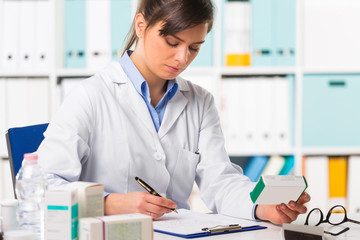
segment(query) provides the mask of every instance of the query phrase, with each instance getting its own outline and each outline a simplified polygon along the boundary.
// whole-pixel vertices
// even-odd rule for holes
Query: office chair
[[[6,134],[7,147],[9,156],[11,171],[13,188],[15,194],[15,187],[16,175],[21,167],[24,154],[27,153],[31,153],[36,151],[44,138],[43,134],[48,127],[48,123],[42,124],[23,127],[9,128]]]

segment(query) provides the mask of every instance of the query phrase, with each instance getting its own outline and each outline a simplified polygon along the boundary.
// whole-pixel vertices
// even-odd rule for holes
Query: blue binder
[[[273,0],[251,0],[252,8],[252,29],[251,27],[252,35],[252,46],[251,65],[256,66],[269,66],[274,65],[275,51],[275,47],[273,30],[274,22],[274,8],[275,8]]]
[[[131,16],[131,0],[111,0],[111,40],[112,60],[118,60],[121,58],[121,54],[125,45],[125,38],[127,34],[130,29],[132,21]]]
[[[287,156],[286,155],[284,164],[283,166],[279,173],[279,175],[288,175],[290,173],[294,166],[294,156]]]
[[[275,54],[275,61],[274,65],[285,66],[291,66],[295,65],[295,61],[296,29],[296,0],[274,0],[275,2],[274,6],[277,6],[273,9],[275,10],[273,15],[275,19],[274,32]]]
[[[244,169],[244,175],[248,176],[252,182],[257,182],[266,165],[268,161],[268,157],[264,156],[253,156],[248,162]]]
[[[65,64],[65,68],[86,68],[86,58],[85,54],[86,48],[86,1],[82,0],[65,0],[64,5],[64,34]]]

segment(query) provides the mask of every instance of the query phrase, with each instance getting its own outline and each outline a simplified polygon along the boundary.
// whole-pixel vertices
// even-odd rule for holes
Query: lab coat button
[[[162,154],[159,152],[155,152],[154,157],[155,159],[159,161],[162,160]]]

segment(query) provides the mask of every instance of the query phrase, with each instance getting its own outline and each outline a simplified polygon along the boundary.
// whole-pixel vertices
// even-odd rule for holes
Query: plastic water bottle
[[[44,207],[43,209],[45,192],[47,188],[47,183],[45,177],[44,171],[38,164],[38,158],[37,154],[33,153],[29,153],[24,155],[24,159],[22,163],[22,166],[18,173],[16,177],[16,193],[19,204],[17,212],[17,218],[20,228],[20,229],[33,231],[36,236],[36,240],[44,240]]]

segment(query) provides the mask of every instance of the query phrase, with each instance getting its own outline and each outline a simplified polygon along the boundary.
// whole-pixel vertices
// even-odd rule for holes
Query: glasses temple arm
[[[337,236],[349,230],[351,228],[347,227],[341,231],[337,233],[333,233],[326,231],[323,232],[329,234],[333,236]]]
[[[360,221],[355,220],[351,219],[346,219],[350,222],[360,224]]]

